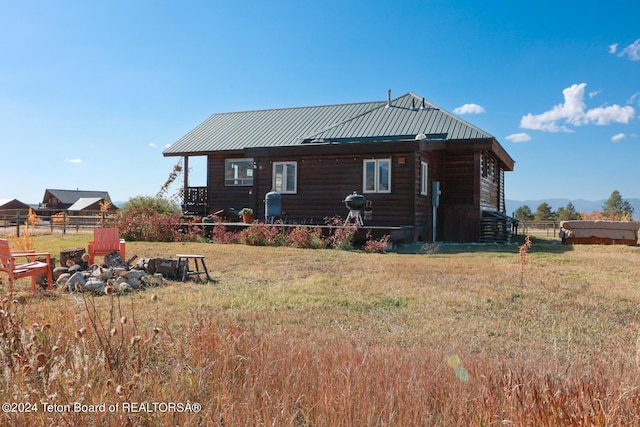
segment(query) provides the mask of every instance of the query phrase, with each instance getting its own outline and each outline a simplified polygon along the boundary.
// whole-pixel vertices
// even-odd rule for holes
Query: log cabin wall
[[[253,186],[225,186],[225,159],[230,158],[240,158],[244,155],[239,155],[229,155],[225,156],[219,155],[208,155],[208,203],[209,207],[208,212],[213,213],[219,210],[231,208],[240,209],[253,206]]]
[[[457,242],[468,242],[477,241],[480,214],[479,205],[479,176],[480,172],[479,153],[472,151],[447,151],[444,163],[444,178],[441,187],[442,194],[440,199],[442,208],[441,234],[442,238],[437,240]]]
[[[443,186],[443,176],[444,150],[430,151],[420,150],[414,157],[414,185],[415,213],[414,217],[415,231],[415,240],[424,241],[433,241],[433,209],[432,200],[433,202],[432,183],[439,180]],[[426,194],[422,194],[421,190],[422,180],[422,162],[426,162],[428,171]],[[440,236],[442,231],[440,229],[442,218],[442,209],[438,208],[436,212],[436,237]]]
[[[413,173],[410,161],[413,156],[409,153],[400,153],[386,154],[377,153],[370,155],[349,155],[327,154],[323,156],[273,156],[255,159],[257,166],[257,197],[256,210],[259,218],[264,216],[264,196],[272,189],[273,169],[273,162],[297,162],[297,194],[281,194],[281,201],[284,220],[295,222],[325,224],[325,218],[339,217],[346,218],[348,211],[344,203],[344,198],[355,191],[371,201],[373,210],[373,219],[366,223],[372,225],[385,225],[412,224],[412,199],[409,195],[413,189],[410,178]],[[391,193],[363,193],[363,162],[367,159],[391,159]]]
[[[502,173],[497,160],[494,156],[487,152],[483,152],[480,158],[481,165],[480,182],[480,210],[500,211],[500,193]]]

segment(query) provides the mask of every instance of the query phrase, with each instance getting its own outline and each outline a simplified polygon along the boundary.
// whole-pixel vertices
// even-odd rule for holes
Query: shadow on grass
[[[400,244],[390,252],[402,254],[448,254],[471,253],[512,253],[517,254],[521,245],[524,243],[525,236],[519,235],[514,237],[510,243],[453,243],[441,242],[429,243],[419,242],[408,244]],[[557,253],[559,254],[574,250],[572,245],[563,245],[560,240],[552,238],[544,238],[529,236],[532,244],[528,252],[533,253],[537,252],[542,253]]]

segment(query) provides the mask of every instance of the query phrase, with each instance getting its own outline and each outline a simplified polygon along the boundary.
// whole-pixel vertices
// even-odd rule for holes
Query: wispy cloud
[[[506,139],[512,142],[517,143],[522,142],[526,142],[531,140],[531,136],[530,136],[526,133],[517,133],[506,136]]]
[[[485,109],[481,106],[476,104],[470,103],[469,104],[465,104],[462,106],[454,109],[454,113],[459,114],[480,114],[485,112]]]
[[[64,161],[65,163],[80,164],[82,163],[82,160],[80,158],[77,158],[73,159],[65,159]]]
[[[626,56],[631,60],[635,61],[640,60],[640,39],[637,39],[635,42],[628,46],[623,49],[623,50],[617,55],[621,57]]]
[[[619,43],[616,43],[609,45],[609,53],[611,54],[615,54],[617,52],[618,44]]]
[[[631,96],[627,102],[627,104],[632,104],[637,103],[640,107],[640,92],[636,92]]]
[[[611,141],[614,142],[618,142],[626,138],[626,135],[623,133],[619,133],[611,137]]]
[[[155,149],[156,147],[157,149],[157,145],[154,143],[149,143],[148,146]]]
[[[535,114],[530,113],[522,117],[520,125],[523,129],[539,130],[553,132],[574,132],[569,126],[577,126],[589,124],[603,125],[607,125],[611,123],[627,123],[634,117],[635,111],[633,107],[629,106],[621,106],[616,104],[609,106],[596,107],[588,110],[584,101],[586,83],[575,84],[563,90],[564,102],[555,106],[550,110],[539,114]]]

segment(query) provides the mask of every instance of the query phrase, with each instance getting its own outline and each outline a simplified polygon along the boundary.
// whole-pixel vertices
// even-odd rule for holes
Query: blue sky
[[[626,198],[639,198],[640,116],[640,3],[629,1],[538,1],[312,1],[90,1],[0,1],[0,145],[2,154],[0,198],[14,198],[31,203],[41,201],[45,188],[108,190],[113,200],[124,201],[138,195],[155,195],[167,178],[177,158],[164,158],[161,151],[214,113],[235,111],[385,100],[389,88],[395,97],[412,91],[494,135],[516,162],[514,171],[506,175],[506,198],[521,200],[561,198],[596,200],[605,199],[616,189]],[[204,163],[192,160],[192,185],[204,185]]]

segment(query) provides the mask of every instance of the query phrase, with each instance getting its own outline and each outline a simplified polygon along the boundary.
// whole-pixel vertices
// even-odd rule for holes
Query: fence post
[[[63,234],[66,234],[66,219],[67,221],[66,214],[66,210],[63,210],[62,214],[63,213],[62,217],[63,221],[62,220],[63,228]]]
[[[16,236],[19,237],[20,237],[20,214],[19,210],[16,214]]]

